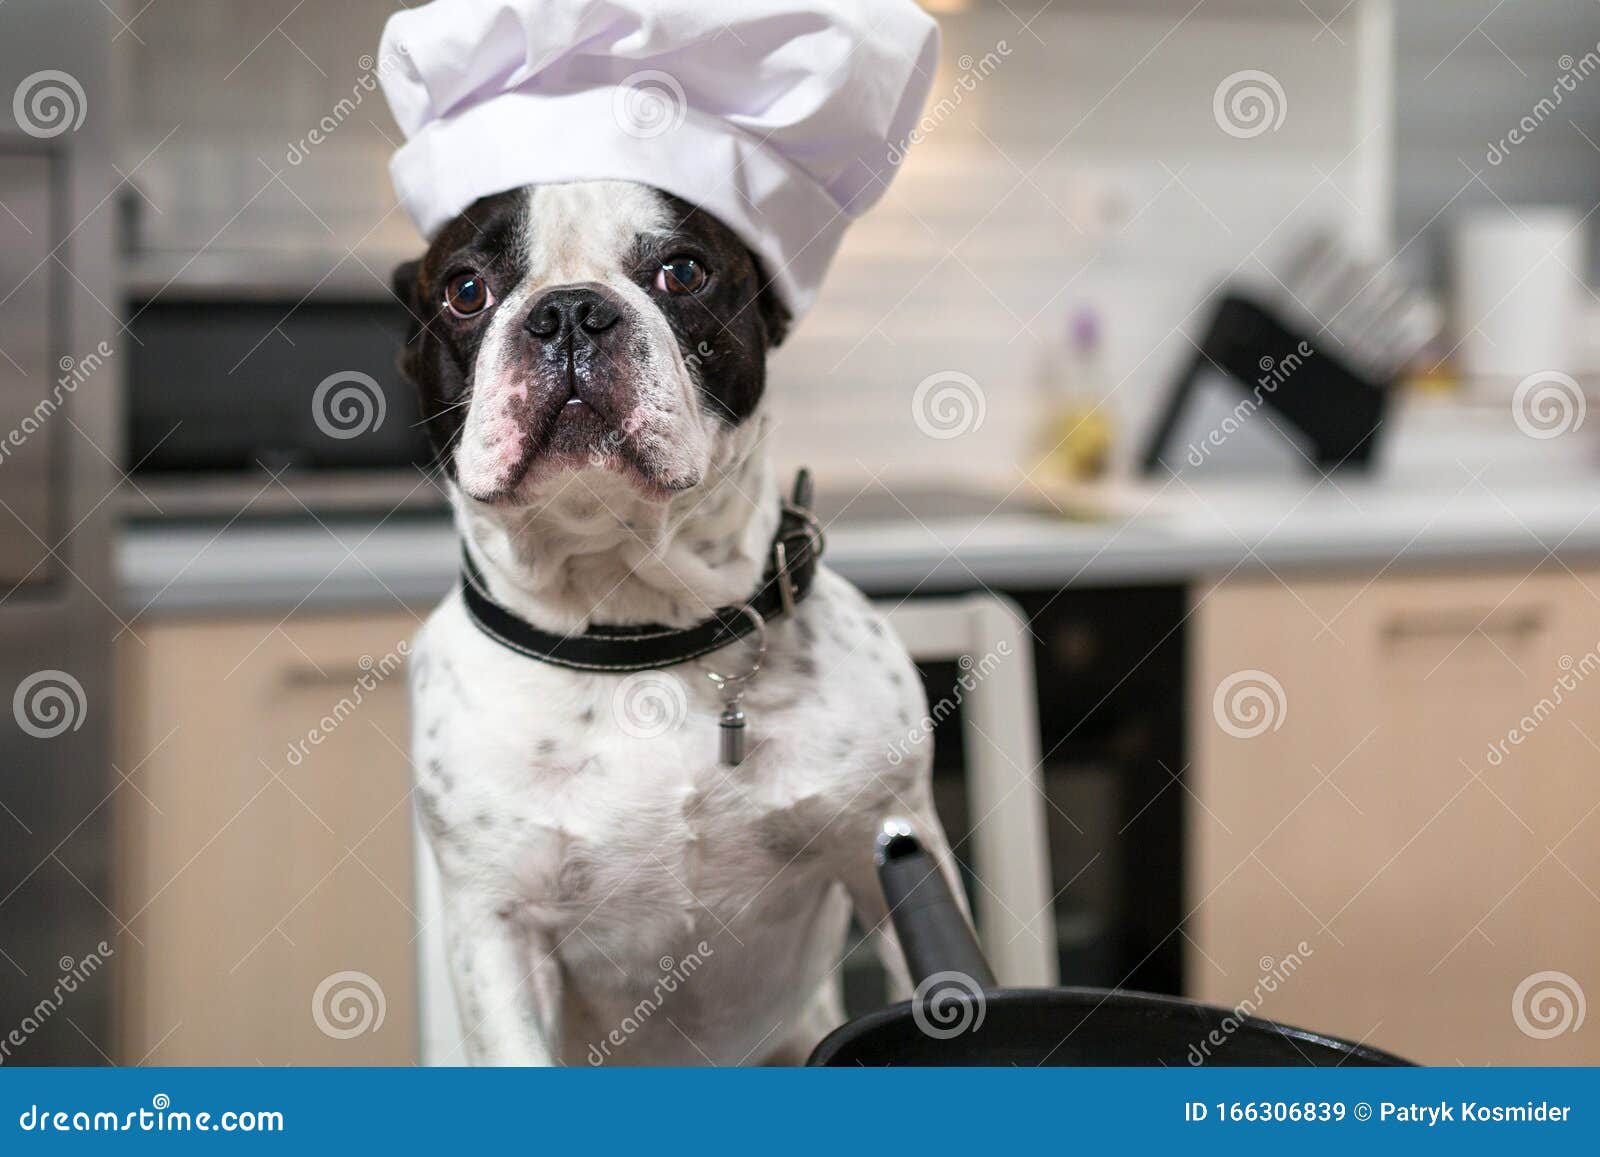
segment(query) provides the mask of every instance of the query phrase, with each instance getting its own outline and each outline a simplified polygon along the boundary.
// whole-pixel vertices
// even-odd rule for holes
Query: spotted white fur
[[[751,752],[737,768],[718,762],[718,698],[706,673],[739,670],[750,656],[745,643],[688,664],[633,677],[573,672],[515,655],[474,628],[456,592],[437,609],[417,638],[412,668],[416,799],[445,883],[449,961],[471,1062],[492,1064],[611,1063],[797,1063],[841,1017],[837,968],[852,908],[867,928],[882,928],[885,912],[872,867],[873,833],[887,814],[910,815],[947,867],[951,861],[930,800],[928,744],[891,763],[926,707],[915,669],[873,606],[825,567],[798,613],[769,629],[766,665],[746,698]],[[710,609],[747,598],[762,572],[777,513],[778,487],[765,453],[769,424],[762,410],[732,429],[700,412],[692,377],[664,318],[618,267],[633,231],[658,225],[658,196],[635,186],[611,184],[540,189],[531,194],[529,277],[509,301],[561,282],[601,282],[626,295],[650,338],[639,394],[676,461],[699,481],[665,499],[605,462],[538,477],[510,505],[481,503],[467,493],[494,473],[497,406],[520,385],[508,372],[509,319],[481,347],[476,390],[456,460],[463,485],[454,492],[457,523],[497,599],[546,629],[576,630],[593,623],[696,622]]]

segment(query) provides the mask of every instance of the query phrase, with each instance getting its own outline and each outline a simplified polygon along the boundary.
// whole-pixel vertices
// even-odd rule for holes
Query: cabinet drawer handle
[[[1432,639],[1460,640],[1476,632],[1491,636],[1521,638],[1538,633],[1544,626],[1546,616],[1542,607],[1500,610],[1444,610],[1433,612],[1407,612],[1393,616],[1384,625],[1381,632],[1384,642],[1395,643]]]

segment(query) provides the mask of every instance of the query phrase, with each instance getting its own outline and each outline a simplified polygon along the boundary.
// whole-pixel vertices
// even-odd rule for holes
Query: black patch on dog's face
[[[662,262],[681,255],[692,257],[711,273],[701,292],[691,295],[651,294],[677,336],[685,361],[697,370],[702,393],[717,414],[732,424],[739,424],[753,412],[764,391],[767,351],[785,337],[789,317],[750,251],[736,235],[717,218],[679,198],[665,196],[677,226],[669,236],[640,238],[638,266],[652,281]]]
[[[419,391],[422,418],[437,460],[454,474],[452,453],[463,424],[476,361],[487,327],[457,327],[449,325],[444,303],[444,285],[458,270],[474,268],[508,285],[522,277],[511,256],[526,214],[526,195],[513,191],[481,198],[442,229],[423,258],[400,265],[393,274],[393,292],[411,314],[411,326],[398,362],[401,372]]]
[[[713,215],[664,193],[674,227],[663,234],[641,233],[634,243],[626,275],[647,292],[670,326],[710,413],[733,426],[753,413],[765,389],[766,353],[785,337],[790,315],[744,243]],[[469,411],[477,362],[494,305],[473,323],[464,324],[444,308],[445,287],[462,271],[475,270],[487,279],[498,303],[509,299],[527,275],[521,245],[528,229],[529,195],[525,188],[482,198],[444,227],[421,259],[400,265],[393,277],[394,292],[411,313],[412,325],[398,365],[420,392],[422,419],[439,462],[453,475],[455,447]],[[655,287],[663,261],[688,255],[710,273],[703,288],[693,294],[671,294]]]

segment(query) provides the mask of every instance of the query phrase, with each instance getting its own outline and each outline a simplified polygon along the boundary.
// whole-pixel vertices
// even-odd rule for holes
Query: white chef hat
[[[479,197],[530,184],[619,178],[653,185],[711,211],[748,243],[796,317],[811,304],[847,225],[882,196],[926,97],[937,59],[938,27],[912,0],[438,0],[391,16],[383,32],[379,76],[406,142],[392,158],[391,173],[400,200],[427,238]]]

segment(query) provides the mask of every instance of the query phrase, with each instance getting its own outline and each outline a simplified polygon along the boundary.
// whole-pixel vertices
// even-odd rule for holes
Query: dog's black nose
[[[617,323],[622,315],[619,305],[611,295],[597,288],[585,287],[566,287],[548,291],[535,301],[524,322],[524,327],[529,334],[542,341],[562,341],[580,330],[591,336],[600,334]]]

